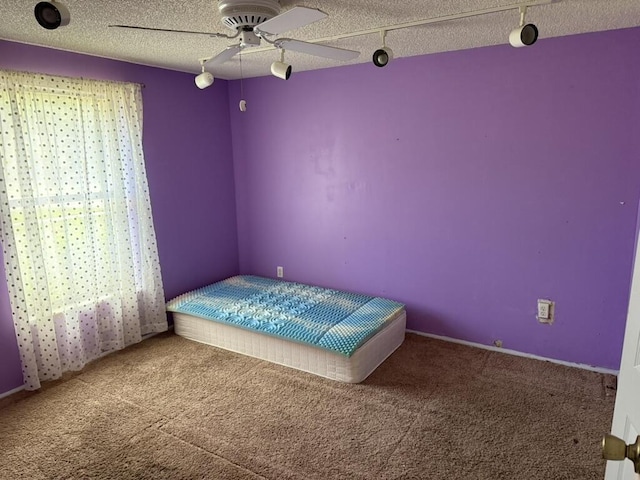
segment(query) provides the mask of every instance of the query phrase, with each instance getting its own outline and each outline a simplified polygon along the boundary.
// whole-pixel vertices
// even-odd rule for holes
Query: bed
[[[173,313],[175,333],[185,338],[343,382],[360,383],[403,343],[405,334],[406,318],[404,306],[392,300],[255,276],[239,275],[181,295],[167,303],[167,310]]]

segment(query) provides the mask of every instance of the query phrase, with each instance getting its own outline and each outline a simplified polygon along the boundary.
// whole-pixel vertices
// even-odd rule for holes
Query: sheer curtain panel
[[[81,369],[87,362],[141,340],[143,335],[167,330],[163,291],[142,148],[142,99],[139,85],[50,76],[0,70],[0,232],[15,328],[20,351],[26,389],[38,389],[41,381],[58,378],[64,371]]]

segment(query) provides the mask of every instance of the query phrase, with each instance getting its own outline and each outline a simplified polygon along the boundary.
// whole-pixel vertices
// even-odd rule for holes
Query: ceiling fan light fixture
[[[59,27],[68,25],[70,21],[70,14],[68,9],[63,4],[56,2],[38,2],[34,9],[34,15],[38,23],[44,28],[49,30],[53,30]]]

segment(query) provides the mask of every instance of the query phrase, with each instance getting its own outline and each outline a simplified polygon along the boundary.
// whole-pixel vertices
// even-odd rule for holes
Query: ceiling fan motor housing
[[[258,25],[278,15],[281,9],[279,0],[219,0],[218,5],[219,10],[222,17],[222,22],[229,28],[235,31]]]

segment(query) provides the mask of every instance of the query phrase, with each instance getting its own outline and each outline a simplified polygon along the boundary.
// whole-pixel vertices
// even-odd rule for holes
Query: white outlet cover
[[[553,323],[553,312],[554,302],[550,300],[544,299],[538,299],[537,304],[537,318],[540,322],[545,323]]]

